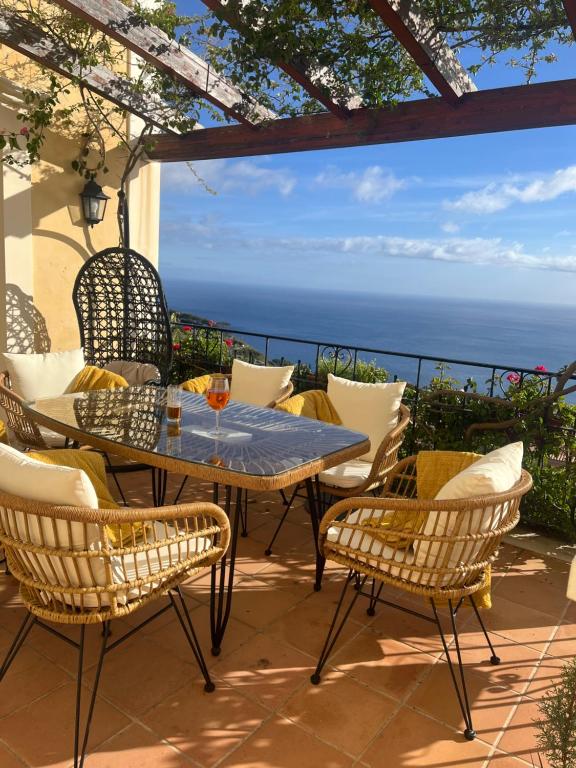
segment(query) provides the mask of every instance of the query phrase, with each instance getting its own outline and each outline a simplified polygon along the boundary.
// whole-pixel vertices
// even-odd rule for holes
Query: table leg
[[[312,525],[316,557],[316,570],[314,588],[315,591],[320,591],[325,564],[325,559],[320,550],[318,541],[319,535],[319,528],[321,516],[321,500],[319,494],[319,483],[311,478],[306,478],[306,487]]]
[[[152,482],[153,502],[155,507],[160,507],[164,505],[166,492],[167,480],[167,470],[154,467],[152,469]]]
[[[231,486],[226,486],[225,513],[231,521],[231,539],[228,553],[216,564],[211,567],[210,614],[212,649],[212,655],[219,656],[221,649],[221,645],[229,618],[231,609],[236,553],[239,531],[239,525],[242,514],[243,494],[242,489],[237,489],[235,505],[231,503],[232,490]],[[214,492],[213,497],[214,503],[218,504],[218,485],[214,483]]]

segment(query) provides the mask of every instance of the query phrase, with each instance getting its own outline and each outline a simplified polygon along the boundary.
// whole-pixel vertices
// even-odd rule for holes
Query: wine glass
[[[220,427],[220,415],[221,411],[228,403],[230,396],[228,380],[224,374],[216,374],[211,377],[206,394],[206,398],[208,405],[216,412],[216,428],[210,431],[211,435],[217,437],[224,434]]]

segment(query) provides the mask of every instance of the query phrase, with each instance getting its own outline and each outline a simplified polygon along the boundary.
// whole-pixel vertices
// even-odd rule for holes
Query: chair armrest
[[[269,403],[266,407],[273,408],[289,399],[292,394],[294,390],[294,384],[290,381],[280,392],[277,398]]]

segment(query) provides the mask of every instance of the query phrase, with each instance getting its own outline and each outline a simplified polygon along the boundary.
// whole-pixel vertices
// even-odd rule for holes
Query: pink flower
[[[545,366],[541,365],[537,365],[534,370],[542,372],[547,372],[548,370]]]
[[[172,349],[176,351],[180,350],[181,348],[181,344],[177,342],[172,344]]]
[[[29,129],[25,126],[23,126],[20,130],[20,135],[27,136],[29,135]]]
[[[521,379],[520,375],[516,373],[512,373],[508,374],[507,379],[511,384],[515,385],[519,383]]]
[[[212,327],[216,326],[216,322],[212,320],[208,320],[208,323],[207,323],[209,327]]]
[[[192,331],[192,327],[188,325],[182,327],[183,332],[185,332],[187,333]]]
[[[233,346],[234,342],[232,338],[228,338],[224,339],[224,342],[228,348],[231,348]]]

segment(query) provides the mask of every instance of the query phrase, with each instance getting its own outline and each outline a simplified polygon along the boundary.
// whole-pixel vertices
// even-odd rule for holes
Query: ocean
[[[263,342],[249,336],[248,331],[332,344],[430,356],[436,359],[456,359],[490,364],[505,368],[544,366],[550,370],[556,370],[576,359],[576,307],[564,305],[525,304],[347,292],[177,281],[166,279],[164,285],[170,309],[191,313],[229,326],[244,333],[236,334],[264,352]],[[415,382],[418,362],[392,356],[363,353],[360,357],[386,367],[392,374]],[[273,340],[269,347],[269,357],[314,362],[317,347]],[[469,366],[453,365],[449,373],[462,380],[472,374],[479,382],[488,373]],[[424,364],[421,373],[424,379],[434,375],[434,362]]]

